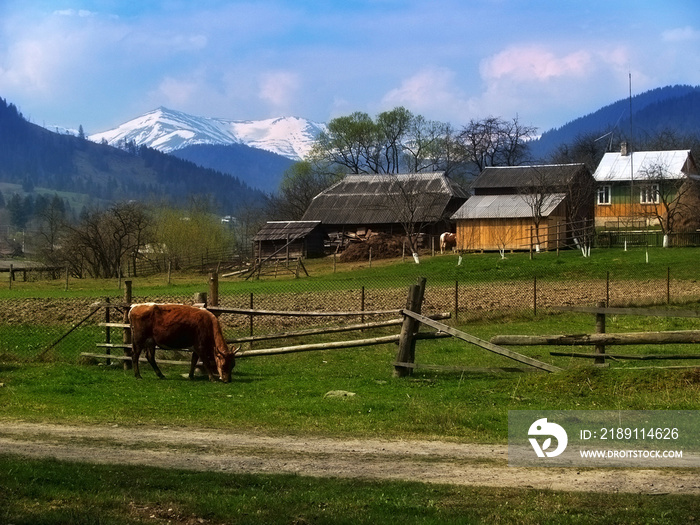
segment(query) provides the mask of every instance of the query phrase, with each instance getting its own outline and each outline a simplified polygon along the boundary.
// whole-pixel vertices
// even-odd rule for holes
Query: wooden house
[[[551,165],[503,167],[486,167],[470,187],[474,195],[451,217],[456,221],[457,250],[499,250],[503,251],[535,249],[549,250],[566,246],[582,235],[579,230],[591,226],[594,189],[594,180],[584,164]]]
[[[316,196],[301,219],[305,221],[320,221],[331,245],[337,244],[341,249],[346,239],[356,237],[365,238],[372,232],[396,235],[406,235],[408,229],[417,234],[421,233],[438,236],[442,232],[450,229],[450,216],[468,199],[468,192],[440,172],[404,174],[358,174],[348,175]]]
[[[697,166],[690,150],[650,151],[630,152],[624,142],[620,152],[606,153],[594,173],[597,187],[595,206],[596,226],[604,229],[641,228],[656,223],[668,211],[664,208],[673,204],[683,183],[689,177],[695,177],[698,173]]]
[[[269,259],[281,259],[290,260],[322,256],[324,252],[324,234],[319,221],[268,221],[265,226],[254,236],[254,258],[259,261]]]

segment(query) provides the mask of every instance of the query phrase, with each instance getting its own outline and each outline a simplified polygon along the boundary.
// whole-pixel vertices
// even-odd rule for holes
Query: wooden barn
[[[312,201],[302,220],[320,221],[332,247],[343,247],[345,241],[354,238],[366,238],[371,232],[405,236],[407,228],[413,232],[437,236],[442,232],[450,229],[450,216],[468,199],[468,192],[445,176],[442,172],[404,174],[372,174],[348,175],[316,196]]]
[[[319,221],[268,221],[265,226],[254,236],[254,258],[259,261],[269,259],[282,259],[289,260],[318,257],[324,255],[324,234]]]
[[[520,195],[487,195],[471,197],[453,216],[456,222],[457,246],[458,250],[508,251],[527,250],[532,246],[538,246],[542,250],[551,250],[564,245],[564,226],[566,220],[565,203],[566,195],[562,193],[554,193],[547,196],[541,210],[542,218],[539,227],[535,228],[530,204]]]
[[[571,245],[574,237],[581,237],[580,229],[592,227],[595,181],[584,164],[493,167],[486,167],[470,187],[474,195],[451,217],[456,222],[457,250],[522,250],[533,249],[549,250]]]

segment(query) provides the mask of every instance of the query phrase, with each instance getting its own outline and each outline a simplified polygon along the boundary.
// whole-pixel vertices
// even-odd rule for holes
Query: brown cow
[[[214,372],[218,371],[220,378],[223,382],[230,382],[232,368],[235,366],[235,355],[238,350],[230,350],[227,346],[217,317],[205,309],[179,304],[158,304],[151,303],[132,306],[129,312],[129,320],[131,325],[133,349],[132,360],[135,377],[140,379],[139,356],[144,349],[146,357],[159,378],[165,378],[155,360],[155,346],[166,349],[192,349],[192,358],[189,376],[192,380],[198,359],[202,361],[211,381],[217,380]]]

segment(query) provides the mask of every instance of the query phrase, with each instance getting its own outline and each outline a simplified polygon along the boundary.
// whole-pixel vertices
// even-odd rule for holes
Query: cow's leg
[[[132,352],[131,357],[132,363],[132,367],[134,371],[134,375],[137,379],[141,379],[139,367],[139,358],[141,353],[142,347],[141,349],[141,344],[134,341],[132,345]]]
[[[199,356],[196,352],[196,351],[192,350],[191,360],[191,364],[189,374],[189,379],[192,380],[194,379],[194,374],[198,360],[199,360]]]
[[[159,368],[156,362],[155,357],[155,346],[156,348],[155,340],[149,339],[146,345],[146,357],[148,361],[157,375],[160,379],[164,379],[165,377]]]

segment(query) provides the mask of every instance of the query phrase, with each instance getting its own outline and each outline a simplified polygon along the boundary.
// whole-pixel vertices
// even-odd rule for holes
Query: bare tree
[[[642,215],[659,225],[664,237],[663,242],[664,248],[669,245],[670,236],[677,231],[686,217],[696,216],[700,210],[697,205],[697,199],[693,198],[697,191],[697,181],[693,178],[670,172],[669,167],[661,162],[656,162],[649,165],[642,173],[643,179],[636,185],[640,192],[640,201],[642,209]]]
[[[103,211],[95,209],[85,212],[79,224],[70,228],[62,253],[65,261],[81,275],[84,268],[92,277],[102,278],[117,277],[124,263],[130,262],[147,241],[146,232],[151,223],[142,205],[135,203],[118,203]]]
[[[462,130],[457,137],[462,149],[465,161],[473,167],[472,174],[477,176],[486,166],[514,166],[521,165],[529,159],[529,152],[527,142],[534,137],[537,128],[521,124],[517,117],[509,121],[492,116],[481,120],[471,120]]]
[[[415,258],[417,253],[416,241],[423,227],[429,224],[436,223],[443,219],[436,211],[440,207],[435,205],[444,195],[438,192],[426,191],[424,182],[419,174],[411,174],[407,175],[387,175],[381,192],[386,196],[387,210],[403,228],[410,248]]]

